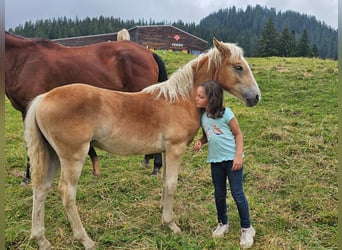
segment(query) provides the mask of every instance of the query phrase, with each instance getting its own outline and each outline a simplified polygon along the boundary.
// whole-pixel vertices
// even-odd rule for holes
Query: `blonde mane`
[[[214,47],[206,53],[200,55],[196,58],[192,60],[172,74],[169,80],[161,83],[149,86],[142,90],[142,92],[153,93],[156,91],[159,91],[159,93],[156,97],[158,100],[162,95],[168,102],[172,103],[179,100],[178,99],[180,95],[183,100],[188,100],[189,95],[193,88],[193,65],[198,66],[200,61],[207,56],[208,62],[208,72],[211,67],[213,63],[216,68],[221,67],[222,60],[222,56],[219,50]],[[234,44],[230,43],[222,43],[231,53],[229,61],[232,64],[236,62],[243,56],[243,52],[241,48]]]
[[[128,40],[130,40],[130,35],[127,29],[124,28],[120,30],[117,34],[117,41]]]

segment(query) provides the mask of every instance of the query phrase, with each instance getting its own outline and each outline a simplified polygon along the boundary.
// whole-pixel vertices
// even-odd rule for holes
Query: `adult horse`
[[[149,163],[151,159],[154,159],[154,165],[153,170],[151,175],[157,175],[162,165],[162,155],[159,153],[155,154],[151,154],[145,155],[143,161],[141,162],[141,166],[148,167],[149,167]],[[117,34],[117,41],[128,40],[130,40],[130,35],[127,29],[123,28]],[[167,76],[163,79],[159,79],[158,78],[159,82],[165,81],[167,80]]]
[[[66,47],[50,40],[46,39],[29,39],[13,35],[7,31],[5,34],[5,89],[6,95],[14,107],[21,112],[24,120],[29,101],[38,95],[46,92],[56,87],[76,82],[81,82],[107,89],[131,92],[139,91],[145,87],[155,83],[167,80],[167,74],[165,66],[161,58],[144,47],[136,43],[129,41],[112,42],[98,43],[93,45],[76,47]],[[96,154],[94,149],[91,147],[89,152],[93,163],[94,174],[97,175],[98,163]],[[30,178],[29,164],[27,164],[26,176],[23,183],[28,182]],[[155,155],[159,160],[155,167],[160,169],[161,163],[161,155]]]
[[[86,249],[94,249],[96,245],[88,236],[81,222],[76,205],[76,188],[82,169],[87,152],[90,146],[95,146],[112,153],[126,155],[165,152],[165,168],[163,172],[162,213],[162,220],[174,232],[182,231],[175,222],[173,213],[174,195],[176,190],[179,167],[187,146],[192,141],[200,126],[200,112],[195,103],[196,88],[201,82],[209,80],[216,80],[228,91],[250,106],[256,105],[260,99],[260,91],[257,84],[240,48],[233,44],[220,42],[213,38],[215,47],[190,62],[173,74],[168,81],[150,86],[138,93],[126,93],[102,89],[83,84],[74,84],[57,88],[34,99],[28,111],[25,121],[25,130],[24,135],[32,165],[33,208],[31,238],[35,240],[41,249],[51,248],[51,243],[45,238],[44,212],[44,206],[48,191],[58,170],[61,169],[61,177],[59,182],[58,189],[71,224],[75,239],[79,240]]]

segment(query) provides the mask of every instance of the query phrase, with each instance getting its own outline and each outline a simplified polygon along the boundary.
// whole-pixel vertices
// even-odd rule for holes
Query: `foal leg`
[[[167,224],[170,229],[175,233],[181,232],[181,229],[177,225],[174,220],[174,213],[173,209],[174,205],[174,193],[176,192],[178,177],[179,166],[182,160],[186,148],[186,144],[182,145],[172,146],[166,153],[166,162],[164,170],[164,176],[163,191],[163,195],[162,199],[163,205],[162,219],[163,223]]]
[[[74,161],[65,159],[61,159],[61,178],[58,186],[58,190],[63,202],[69,220],[71,224],[74,236],[76,240],[80,241],[87,250],[91,249],[95,249],[96,243],[90,239],[85,230],[80,219],[77,209],[76,204],[76,194],[77,184],[80,176],[84,161]]]
[[[166,177],[166,170],[165,172],[166,166],[166,153],[162,153],[162,161],[164,165],[164,170],[162,174],[162,180],[165,181]],[[164,191],[164,187],[162,191],[161,204],[161,208],[163,208],[164,200],[165,196]]]
[[[50,249],[51,247],[51,243],[46,239],[45,234],[44,216],[45,210],[45,202],[48,192],[50,186],[48,183],[44,183],[44,184],[38,187],[33,187],[33,199],[32,218],[32,222],[31,239],[35,241],[38,245],[40,250],[41,249]]]
[[[45,201],[54,178],[59,167],[59,160],[55,157],[50,160],[49,167],[46,179],[39,183],[36,182],[34,176],[32,181],[33,197],[32,220],[31,239],[35,241],[38,245],[40,250],[51,249],[51,243],[46,239],[45,234],[44,216],[45,212]]]

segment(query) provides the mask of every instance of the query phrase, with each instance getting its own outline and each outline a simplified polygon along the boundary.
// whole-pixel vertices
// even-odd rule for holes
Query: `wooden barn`
[[[207,41],[193,35],[180,29],[170,25],[154,25],[150,26],[137,26],[130,29],[128,31],[130,34],[130,39],[152,50],[164,50],[181,51],[187,53],[195,54],[199,54],[209,49],[209,45]],[[112,41],[117,41],[117,33],[110,33],[106,34],[103,34],[86,36],[57,39],[53,40],[66,46],[76,46],[87,45],[101,42]]]
[[[167,25],[157,25],[155,26],[138,26],[128,30],[130,34],[132,40],[151,49],[181,51],[189,53],[198,54],[203,52],[207,50],[209,46],[208,42],[200,38],[193,35],[173,26]]]

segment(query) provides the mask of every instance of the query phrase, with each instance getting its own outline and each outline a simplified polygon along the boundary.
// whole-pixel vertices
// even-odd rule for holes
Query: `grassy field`
[[[244,135],[245,147],[245,191],[250,204],[252,222],[257,231],[254,249],[337,249],[337,223],[338,219],[337,208],[337,108],[337,61],[297,58],[247,58],[251,66],[262,93],[262,102],[257,106],[249,109],[232,96],[226,94],[226,105],[232,107],[238,119]],[[89,158],[86,163],[78,186],[77,201],[79,212],[84,225],[90,237],[98,243],[98,249],[238,249],[240,233],[238,213],[229,193],[228,198],[228,214],[230,221],[230,230],[224,239],[213,239],[210,232],[216,225],[216,217],[209,165],[205,163],[206,151],[194,153],[189,147],[181,166],[177,192],[175,198],[175,212],[177,222],[184,231],[180,234],[174,234],[165,226],[161,224],[160,200],[162,179],[149,176],[151,169],[139,167],[143,156],[126,157],[111,155],[99,150],[101,169],[101,176],[93,177]],[[30,185],[23,187],[18,186],[24,175],[26,160],[22,131],[23,126],[19,112],[15,111],[6,98],[6,170],[6,204],[6,233],[5,237],[7,249],[36,249],[36,244],[30,240],[32,194]],[[57,178],[46,202],[46,233],[48,238],[57,249],[83,249],[81,244],[73,240],[70,226],[60,199],[56,193]],[[158,52],[165,61],[170,75],[177,68],[192,59],[191,55],[167,52]]]

